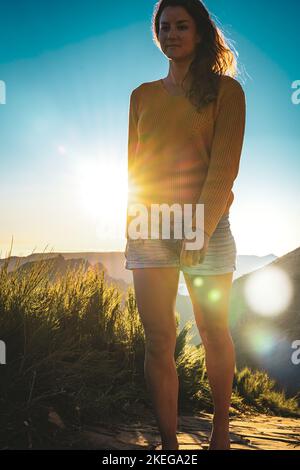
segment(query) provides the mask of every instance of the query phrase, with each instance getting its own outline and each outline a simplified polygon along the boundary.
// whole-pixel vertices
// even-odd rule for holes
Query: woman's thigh
[[[232,286],[233,272],[228,272],[230,273],[211,275],[192,275],[185,273],[184,274],[185,279],[192,303],[196,322],[198,328],[203,330],[219,328],[228,328],[229,324],[229,309],[231,290]]]
[[[138,310],[145,332],[146,339],[168,344],[168,340],[172,343],[176,342],[176,330],[175,307],[178,288],[179,276],[179,268],[140,268],[132,270],[133,274],[134,287]]]

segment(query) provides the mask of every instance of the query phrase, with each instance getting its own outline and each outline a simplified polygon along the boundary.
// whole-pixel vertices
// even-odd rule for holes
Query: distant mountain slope
[[[237,255],[237,270],[235,271],[233,279],[235,279],[253,271],[266,265],[272,262],[278,258],[274,254],[270,254],[265,256],[245,255]]]
[[[234,282],[233,287],[231,309],[231,327],[237,353],[237,362],[239,367],[246,365],[264,369],[291,394],[300,392],[300,364],[294,364],[292,360],[293,349],[291,344],[296,340],[300,340],[300,293],[299,289],[300,273],[300,247],[273,261],[271,264],[241,277]],[[275,311],[282,302],[282,308],[280,312]]]
[[[121,279],[128,284],[132,284],[133,280],[131,271],[124,268],[125,261],[124,252],[118,252],[66,252],[56,253],[36,253],[23,257],[13,256],[9,258],[9,270],[16,269],[18,262],[20,266],[25,263],[43,258],[46,259],[57,257],[60,253],[64,258],[66,260],[75,259],[84,259],[92,265],[100,263],[105,267],[109,276],[116,279]],[[234,279],[263,266],[273,261],[276,257],[273,254],[261,257],[249,255],[237,255],[237,269],[234,275]],[[185,289],[185,283],[182,272],[180,275],[180,286],[182,289],[182,293],[188,294]],[[0,267],[4,263],[4,259],[0,259]]]
[[[83,258],[79,258],[66,260],[63,255],[59,254],[56,256],[50,257],[46,257],[47,263],[49,262],[49,267],[48,278],[50,281],[54,281],[58,278],[64,276],[68,270],[76,270],[80,267],[85,271],[89,269],[98,270],[99,272],[103,271],[105,280],[109,284],[113,284],[119,288],[124,293],[128,288],[128,284],[121,279],[115,279],[108,275],[107,270],[102,264],[103,263],[98,262],[92,265],[90,262]],[[21,263],[16,269],[21,272],[25,273],[31,270],[34,265],[41,263],[41,260],[37,259]],[[12,269],[9,271],[12,272]]]
[[[20,266],[25,263],[42,259],[50,259],[59,255],[63,256],[65,260],[74,259],[72,260],[83,259],[87,261],[92,265],[95,265],[96,263],[100,263],[106,268],[107,274],[112,278],[123,280],[128,284],[132,283],[132,273],[124,268],[125,258],[123,252],[60,252],[62,253],[55,252],[53,253],[36,253],[23,257],[13,256],[9,258],[9,271],[16,269],[18,262]],[[0,269],[4,262],[6,259],[0,259]]]

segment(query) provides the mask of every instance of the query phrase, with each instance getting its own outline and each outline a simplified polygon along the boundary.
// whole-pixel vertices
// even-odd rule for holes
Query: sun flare
[[[102,236],[106,230],[106,236],[113,236],[112,233],[116,234],[116,230],[121,230],[122,221],[125,217],[127,201],[127,177],[121,170],[120,166],[111,161],[103,161],[87,160],[78,163],[76,169],[76,178],[78,186],[78,198],[81,209],[96,222],[98,235]]]
[[[251,274],[245,285],[245,293],[246,299],[250,307],[257,313],[263,316],[276,316],[284,312],[289,305],[293,294],[292,284],[287,274],[280,268],[273,266],[267,266],[267,267]]]

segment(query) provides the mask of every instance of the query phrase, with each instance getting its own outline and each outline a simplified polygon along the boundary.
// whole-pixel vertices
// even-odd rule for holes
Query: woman
[[[232,185],[238,173],[245,128],[245,95],[239,82],[233,77],[236,73],[236,62],[234,54],[225,41],[220,29],[216,27],[204,5],[198,0],[161,0],[156,4],[152,23],[155,42],[169,61],[169,71],[166,78],[145,83],[133,90],[130,99],[128,151],[128,170],[129,192],[128,204],[141,203],[148,208],[152,204],[204,204],[203,245],[200,249],[187,249],[187,239],[137,238],[129,236],[130,217],[127,209],[125,267],[133,271],[134,286],[138,309],[145,332],[145,377],[151,396],[162,440],[162,449],[178,449],[177,428],[178,381],[174,356],[176,337],[175,306],[180,270],[183,272],[191,299],[196,322],[205,349],[206,367],[214,405],[213,425],[209,449],[230,449],[229,426],[229,411],[235,364],[235,352],[229,329],[228,314],[233,272],[236,268],[236,244],[230,229],[229,209],[233,201]],[[176,226],[174,222],[170,229],[173,235]],[[195,214],[191,226],[196,227]]]

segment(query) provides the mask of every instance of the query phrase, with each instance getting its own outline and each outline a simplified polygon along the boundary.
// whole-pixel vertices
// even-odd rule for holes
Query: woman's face
[[[197,44],[202,40],[197,32],[195,21],[183,7],[179,6],[169,6],[164,8],[159,21],[159,40],[162,51],[168,58],[176,60],[185,59],[193,57]]]

